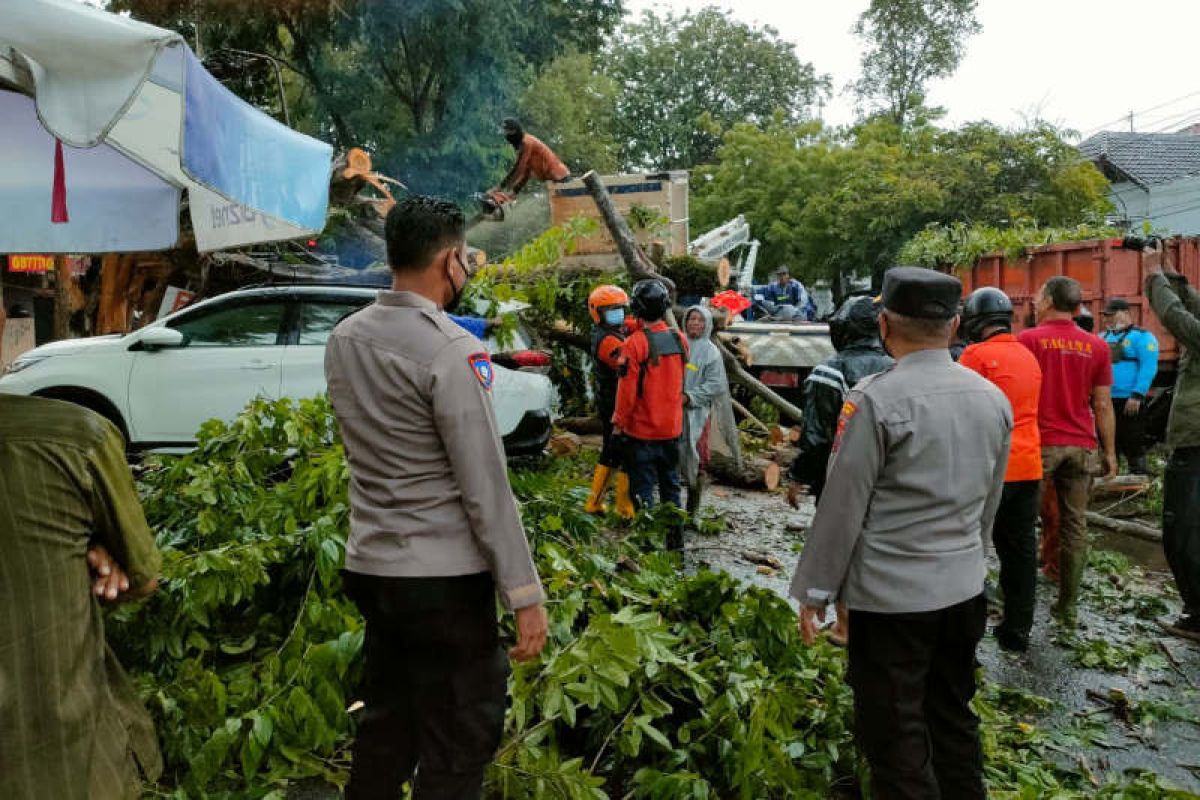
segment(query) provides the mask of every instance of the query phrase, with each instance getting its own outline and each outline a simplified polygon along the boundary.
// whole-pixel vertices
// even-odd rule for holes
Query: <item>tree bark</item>
[[[751,412],[735,399],[731,398],[731,403],[734,410],[738,413],[765,432],[769,433],[769,427],[759,419]]]
[[[598,416],[587,416],[585,417],[564,417],[556,421],[556,426],[565,430],[580,435],[600,435],[603,431],[603,425]]]
[[[1134,522],[1113,519],[1094,512],[1087,512],[1087,519],[1088,523],[1108,530],[1152,542],[1162,542],[1162,532],[1158,529],[1149,526]]]
[[[710,458],[707,470],[719,483],[740,488],[773,490],[779,486],[782,468],[777,464],[764,458],[743,458],[740,468],[734,460],[714,453]]]
[[[674,295],[676,289],[674,282],[658,273],[652,261],[642,250],[625,220],[620,216],[603,182],[593,169],[581,178],[593,198],[630,274],[635,280],[656,279],[664,283]]]
[[[746,371],[736,357],[724,342],[714,338],[714,342],[721,352],[729,379],[744,386],[754,394],[778,409],[781,413],[798,423],[803,422],[803,414],[801,410],[787,401]]]
[[[70,283],[73,279],[70,267],[64,255],[54,256],[55,278],[54,339],[59,340],[70,338],[70,321],[72,310]]]

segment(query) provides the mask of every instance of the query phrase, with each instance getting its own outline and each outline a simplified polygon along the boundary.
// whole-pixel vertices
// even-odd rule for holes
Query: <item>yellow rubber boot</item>
[[[636,509],[630,494],[630,480],[628,474],[619,470],[616,474],[615,495],[615,503],[618,516],[631,521],[636,515]]]
[[[585,512],[593,514],[601,514],[606,512],[607,508],[603,500],[610,474],[610,467],[603,465],[597,465],[594,472],[591,489],[591,493],[584,507]]]

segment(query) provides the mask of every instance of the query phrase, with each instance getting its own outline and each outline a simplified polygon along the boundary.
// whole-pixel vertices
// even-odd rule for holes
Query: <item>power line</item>
[[[1081,138],[1086,138],[1111,126],[1128,121],[1132,117],[1142,116],[1152,111],[1156,111],[1192,97],[1200,96],[1200,89],[1171,99],[1147,108],[1135,111],[1133,110],[1114,119],[1099,125],[1081,134]]]

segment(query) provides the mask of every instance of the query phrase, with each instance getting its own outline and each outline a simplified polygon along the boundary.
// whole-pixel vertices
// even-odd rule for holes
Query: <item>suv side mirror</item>
[[[138,341],[142,349],[150,351],[168,348],[174,348],[181,347],[184,343],[184,334],[175,329],[160,325],[146,329]]]

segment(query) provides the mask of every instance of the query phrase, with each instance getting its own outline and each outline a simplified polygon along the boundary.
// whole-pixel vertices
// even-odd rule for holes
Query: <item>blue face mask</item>
[[[625,312],[623,308],[610,308],[605,311],[603,316],[606,324],[614,327],[622,325],[625,318]]]

